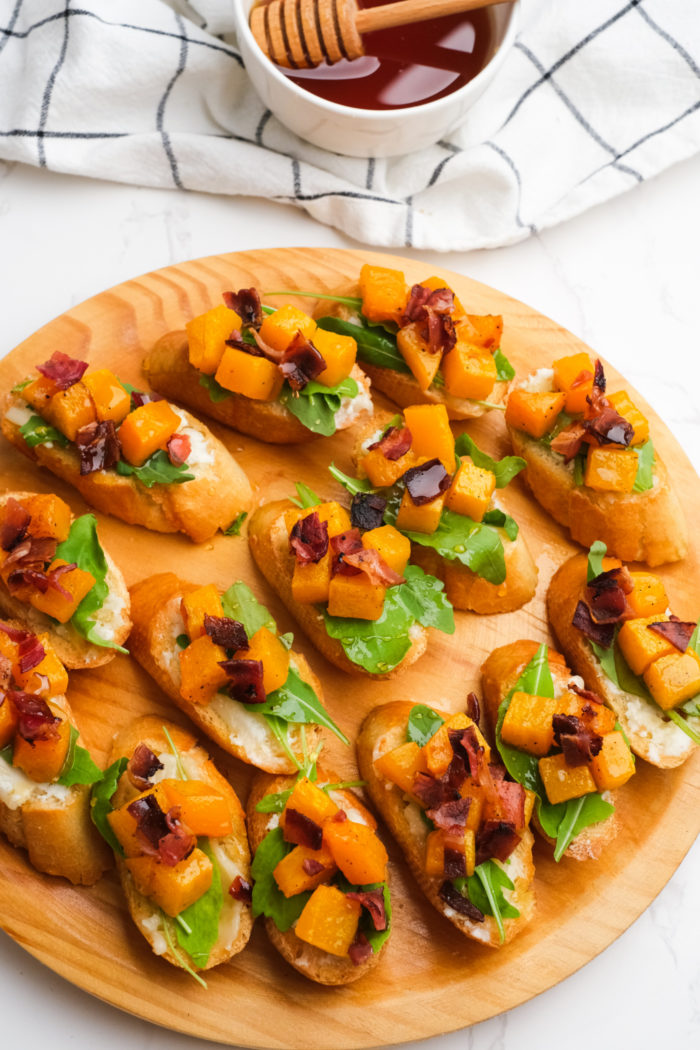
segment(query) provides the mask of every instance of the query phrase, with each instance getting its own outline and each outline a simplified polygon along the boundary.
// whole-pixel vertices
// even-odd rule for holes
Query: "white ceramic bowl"
[[[337,153],[359,157],[384,157],[413,152],[435,143],[464,122],[471,107],[497,73],[516,35],[520,1],[490,8],[494,34],[491,57],[477,76],[461,88],[435,101],[402,109],[378,111],[349,107],[327,101],[304,90],[285,76],[260,50],[249,28],[248,18],[254,0],[233,0],[237,38],[246,69],[257,92],[265,105],[288,128],[314,145]]]

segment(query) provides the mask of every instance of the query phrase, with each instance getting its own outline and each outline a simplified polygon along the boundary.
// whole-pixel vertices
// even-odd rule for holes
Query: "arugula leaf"
[[[342,296],[312,292],[284,290],[282,291],[272,291],[263,293],[265,298],[277,296],[293,296],[306,297],[333,302],[345,305],[360,312],[363,300],[359,297]]]
[[[189,472],[187,463],[177,466],[172,464],[165,450],[159,449],[140,466],[136,467],[126,463],[122,458],[118,461],[115,468],[118,474],[125,476],[134,475],[138,481],[146,487],[151,488],[156,484],[179,484],[194,479],[195,475]]]
[[[637,448],[638,466],[632,492],[643,492],[653,488],[654,480],[655,453],[652,441],[649,439]]]
[[[603,799],[599,793],[591,793],[584,796],[554,805],[546,801],[546,797],[538,803],[538,817],[545,833],[556,840],[554,854],[555,861],[559,861],[574,838],[587,827],[605,820],[614,812],[614,806]]]
[[[224,900],[220,867],[207,837],[199,837],[197,846],[207,855],[212,863],[212,881],[208,890],[191,905],[180,913],[177,918],[183,921],[190,930],[189,934],[180,922],[176,922],[176,936],[180,947],[184,949],[198,968],[205,968],[211,951],[219,936],[219,923]]]
[[[507,381],[512,380],[515,376],[515,370],[501,349],[497,348],[493,354],[494,361],[497,369],[497,380],[502,381]]]
[[[20,433],[28,447],[32,448],[40,444],[51,443],[65,448],[69,443],[68,439],[59,431],[45,421],[38,414],[32,414],[29,419],[20,428]]]
[[[317,494],[302,482],[297,482],[295,486],[299,499],[290,498],[291,502],[302,509],[307,509],[321,504],[322,500]]]
[[[239,535],[243,524],[248,515],[246,511],[241,511],[227,529],[222,530],[224,535],[230,535],[237,536]]]
[[[119,779],[126,769],[128,762],[127,757],[121,757],[114,762],[105,770],[100,779],[93,785],[91,793],[90,814],[93,823],[99,832],[111,848],[123,857],[124,853],[123,848],[116,837],[107,819],[107,815],[113,810],[111,800],[116,790]]]
[[[576,455],[573,462],[573,475],[574,485],[581,487],[584,483],[584,474],[587,452],[587,450],[581,449]]]
[[[417,566],[408,564],[404,572],[405,583],[387,589],[381,617],[375,621],[336,617],[324,612],[326,629],[330,637],[340,640],[348,659],[374,674],[387,673],[399,664],[411,647],[410,628],[416,621],[426,627],[432,626],[451,635],[455,630],[453,610],[444,593],[444,583],[425,573]]]
[[[351,494],[374,492],[375,489],[369,479],[361,479],[353,478],[345,474],[332,462],[328,469],[332,476]]]
[[[69,750],[60,776],[57,781],[58,784],[69,787],[76,785],[93,785],[103,777],[102,770],[95,764],[87,750],[76,744],[79,734],[77,729],[71,724],[70,733]]]
[[[249,638],[257,632],[261,627],[265,627],[275,634],[278,626],[267,609],[257,600],[248,586],[240,580],[231,585],[222,596],[221,600],[225,616],[242,623]]]
[[[33,378],[30,376],[20,381],[14,385],[11,389],[11,393],[15,394],[17,393],[21,393],[29,384],[33,382]]]
[[[363,324],[352,323],[335,317],[328,316],[320,318],[317,322],[318,328],[354,338],[357,344],[359,360],[369,364],[410,375],[411,371],[397,347],[396,337],[384,329],[380,332],[373,328],[363,318]]]
[[[345,744],[349,746],[349,740],[336,725],[323,707],[312,687],[300,677],[294,668],[290,667],[287,679],[283,686],[269,694],[263,704],[244,704],[246,710],[267,716],[272,716],[289,723],[300,724],[319,724],[329,729]]]
[[[444,723],[444,719],[431,708],[425,705],[420,704],[414,706],[410,713],[407,726],[407,737],[408,741],[417,743],[421,748],[426,744]]]
[[[455,441],[455,451],[458,456],[470,456],[476,466],[490,471],[495,475],[497,488],[503,488],[522,470],[526,467],[526,462],[523,458],[516,456],[507,456],[497,461],[492,458],[478,447],[470,435],[465,432]]]
[[[209,988],[206,982],[193,968],[190,964],[186,955],[181,955],[173,940],[172,933],[172,929],[175,924],[173,920],[161,909],[159,909],[160,913],[162,931],[168,948],[170,952],[184,970],[201,986],[205,989]]]
[[[466,891],[466,897],[485,915],[494,916],[499,932],[500,943],[505,942],[505,932],[502,918],[516,918],[520,916],[520,911],[506,900],[503,890],[514,890],[514,884],[504,869],[492,858],[477,866],[473,875],[453,880],[454,887],[464,896]]]
[[[203,387],[207,392],[212,403],[219,403],[231,397],[233,393],[221,386],[215,378],[211,375],[200,373],[199,378],[199,385]]]
[[[503,528],[511,542],[515,540],[519,532],[519,527],[513,518],[501,510],[497,509],[493,509],[484,513],[484,515],[481,523]]]
[[[329,437],[336,432],[336,415],[340,408],[344,397],[354,398],[358,392],[358,383],[349,375],[334,387],[328,387],[311,380],[301,391],[295,392],[286,383],[278,399],[308,430]]]
[[[0,758],[11,766],[13,757],[13,752],[14,748],[12,742],[0,750]]]
[[[496,531],[487,524],[475,522],[469,517],[447,510],[443,510],[438,527],[434,533],[426,533],[402,530],[404,535],[417,544],[434,549],[444,558],[459,561],[481,577],[494,584],[501,584],[506,578],[505,558],[502,540]]]
[[[256,811],[262,813],[281,813],[292,793],[293,789],[291,788],[281,792],[264,795],[262,799],[256,805]]]
[[[601,541],[595,541],[590,548],[588,557],[587,582],[589,583],[603,572],[603,560],[607,552],[607,547],[605,543]]]
[[[80,635],[93,644],[126,653],[126,649],[101,635],[99,626],[96,622],[96,615],[103,606],[109,592],[106,580],[108,569],[106,558],[97,535],[97,523],[94,514],[86,514],[77,518],[72,522],[67,539],[58,545],[55,555],[69,563],[75,562],[80,569],[90,573],[95,579],[95,583],[78,605],[70,621]]]
[[[255,854],[251,868],[251,873],[254,881],[252,895],[252,913],[254,917],[263,915],[272,919],[280,932],[286,932],[299,917],[311,895],[309,891],[287,898],[283,895],[273,876],[274,867],[294,848],[284,840],[282,829],[278,827],[269,832],[262,841]]]
[[[559,415],[552,429],[541,438],[537,439],[540,443],[550,447],[552,441],[557,435],[574,421],[576,417],[567,413],[563,410]]]

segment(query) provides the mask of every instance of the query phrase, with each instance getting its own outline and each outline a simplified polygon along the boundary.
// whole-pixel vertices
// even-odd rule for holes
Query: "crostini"
[[[480,943],[494,948],[511,941],[532,917],[534,911],[532,837],[529,825],[535,795],[506,777],[506,770],[493,759],[490,748],[474,720],[464,713],[449,715],[425,705],[399,701],[376,707],[365,720],[357,741],[358,765],[375,806],[402,849],[412,873],[431,904],[461,932]]]
[[[552,578],[546,599],[551,626],[569,663],[589,688],[602,697],[614,712],[635,753],[656,766],[668,769],[682,764],[700,743],[700,651],[697,622],[681,622],[671,613],[663,581],[652,573],[627,570],[618,559],[606,558],[605,544],[595,543],[588,556],[578,554],[563,564]]]
[[[88,364],[56,351],[49,360],[37,366],[38,375],[18,383],[7,397],[2,416],[2,434],[21,452],[75,487],[92,507],[128,522],[159,532],[183,532],[196,542],[208,541],[219,529],[226,530],[250,505],[252,494],[248,479],[222,443],[197,419],[156,395],[140,392],[123,383],[108,369],[88,370]]]
[[[90,821],[90,786],[102,776],[102,772],[79,742],[80,735],[65,695],[69,677],[51,645],[48,634],[37,635],[25,630],[20,623],[0,621],[0,829],[14,846],[26,849],[31,864],[40,872],[64,877],[74,884],[92,885],[111,864],[111,856]]]
[[[372,412],[369,380],[356,363],[357,347],[354,338],[322,330],[307,313],[288,305],[276,310],[263,306],[256,288],[224,293],[224,302],[187,322],[186,329],[166,334],[155,345],[143,362],[143,370],[152,388],[238,430],[266,442],[286,444],[302,442],[341,431]]]
[[[197,973],[229,960],[246,946],[252,928],[250,854],[246,833],[244,811],[235,792],[191,734],[176,725],[148,715],[118,733],[112,746],[111,763],[102,781],[93,788],[92,819],[113,850],[131,918],[154,952],[204,983]]]
[[[49,632],[53,648],[61,662],[69,669],[101,666],[113,658],[117,650],[125,652],[122,646],[131,628],[129,594],[122,574],[99,541],[95,516],[87,514],[74,519],[69,506],[56,495],[24,492],[0,494],[0,613],[22,622],[28,630]]]
[[[214,585],[198,586],[183,581],[170,572],[142,580],[131,589],[133,628],[128,645],[133,656],[192,721],[226,752],[269,773],[288,773],[299,769],[314,746],[323,724],[347,745],[348,741],[325,711],[321,684],[302,654],[291,649],[293,635],[278,636],[275,621],[243,582],[236,582],[222,595]]]
[[[386,851],[376,832],[376,821],[357,796],[328,771],[317,770],[314,781],[308,777],[258,777],[253,783],[247,810],[249,835],[253,853],[253,916],[264,915],[268,937],[286,961],[306,977],[323,985],[341,985],[357,980],[375,966],[391,931],[391,910]]]
[[[495,490],[503,488],[526,465],[524,460],[512,456],[496,461],[480,450],[468,433],[454,441],[445,405],[409,405],[400,417],[381,412],[359,433],[353,456],[360,479],[348,478],[332,465],[331,474],[352,493],[351,522],[366,528],[393,525],[411,541],[411,561],[444,582],[446,596],[455,608],[486,614],[513,611],[534,597],[538,572],[520,528],[495,497]]]
[[[453,610],[444,594],[442,582],[424,572],[420,567],[408,564],[410,541],[390,525],[364,531],[352,527],[347,509],[333,501],[324,502],[306,486],[297,485],[300,501],[277,501],[258,507],[251,516],[248,533],[250,548],[257,566],[311,640],[327,659],[346,672],[381,678],[392,677],[416,661],[425,651],[431,626],[450,634],[455,630]]]
[[[610,553],[627,561],[641,561],[653,566],[682,559],[687,554],[687,529],[684,515],[665,468],[653,445],[648,422],[624,389],[608,395],[602,362],[593,362],[587,353],[578,353],[555,360],[551,369],[541,369],[515,384],[508,397],[505,418],[515,453],[528,462],[524,477],[538,502],[561,524],[569,529],[572,539],[589,548],[596,539],[605,542]]]
[[[498,752],[509,774],[536,794],[533,825],[554,848],[554,859],[559,861],[563,855],[577,860],[596,859],[617,833],[617,819],[614,812],[613,791],[627,782],[636,770],[628,742],[616,722],[615,715],[569,671],[562,655],[543,644],[523,640],[495,649],[482,666],[482,683],[486,714]]]

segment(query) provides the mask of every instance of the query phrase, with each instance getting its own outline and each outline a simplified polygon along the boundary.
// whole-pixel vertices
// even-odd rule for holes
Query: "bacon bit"
[[[630,445],[634,435],[634,430],[631,424],[618,413],[613,406],[606,404],[594,418],[585,421],[584,425],[588,435],[593,438],[598,445],[613,444],[621,445],[626,447]]]
[[[448,735],[454,753],[463,757],[468,765],[470,774],[477,781],[483,761],[484,749],[480,744],[474,727],[470,726],[462,730],[449,730]]]
[[[263,321],[262,307],[260,295],[255,287],[241,289],[237,292],[227,291],[223,293],[223,301],[228,308],[235,311],[241,318],[243,326],[247,328],[259,329]]]
[[[594,621],[587,606],[583,601],[578,601],[572,621],[572,625],[579,630],[589,639],[607,649],[612,645],[615,634],[615,624],[599,624]]]
[[[25,637],[19,643],[18,655],[20,672],[25,673],[39,665],[46,655],[46,650],[37,636],[27,632]]]
[[[686,651],[697,624],[693,622],[683,622],[672,616],[668,622],[656,622],[648,625],[648,628],[658,634],[673,645],[678,650],[682,653]]]
[[[605,394],[606,388],[606,380],[602,363],[598,358],[595,363],[594,382],[594,392],[602,394]]]
[[[29,636],[29,632],[22,629],[14,628],[9,624],[2,621],[0,621],[0,629],[9,637],[11,641],[18,643],[22,641]]]
[[[475,723],[479,724],[481,714],[480,707],[480,703],[476,693],[470,692],[467,697],[466,708],[467,715]]]
[[[236,900],[249,905],[252,904],[252,893],[253,887],[251,883],[239,875],[237,875],[232,882],[228,891],[231,897]]]
[[[387,919],[385,907],[384,894],[382,888],[368,891],[354,891],[346,893],[347,898],[359,901],[363,908],[365,908],[369,913],[376,931],[380,932],[386,930],[387,926]]]
[[[180,819],[180,806],[174,806],[164,815],[168,832],[158,843],[158,853],[160,861],[167,866],[173,867],[189,856],[196,846],[197,841],[196,837],[188,827]]]
[[[471,804],[471,797],[459,798],[443,802],[438,808],[428,810],[427,815],[437,827],[447,831],[465,829],[467,819]]]
[[[313,512],[295,523],[290,533],[289,542],[290,553],[294,554],[299,565],[305,565],[318,562],[327,554],[329,542],[327,522],[322,522],[317,511]]]
[[[243,624],[229,617],[221,617],[205,614],[204,621],[204,632],[211,637],[215,644],[219,645],[226,649],[237,651],[249,649],[249,640]]]
[[[580,687],[575,682],[568,682],[568,689],[590,703],[596,704],[600,706],[604,706],[604,702],[598,695],[591,691]]]
[[[552,440],[550,446],[553,451],[562,455],[567,463],[577,455],[581,448],[582,444],[587,432],[583,422],[579,421],[574,421],[566,427],[561,430]]]
[[[37,366],[37,371],[54,382],[58,390],[66,390],[80,380],[88,367],[88,363],[73,358],[59,351],[55,351],[49,360]]]
[[[68,600],[72,597],[69,591],[58,582],[59,579],[77,568],[77,563],[68,563],[68,564],[54,568],[47,574],[47,578],[49,587],[55,590]]]
[[[134,390],[131,393],[131,398],[134,408],[142,407],[144,405],[153,402],[157,402],[165,399],[159,394],[153,391],[149,392]]]
[[[420,285],[413,285],[401,323],[401,327],[411,323],[418,323],[424,325],[424,335],[430,353],[449,352],[456,343],[456,332],[451,315],[454,309],[454,294],[447,288],[431,290]]]
[[[276,349],[262,339],[258,331],[254,327],[248,330],[253,337],[257,348],[262,356],[278,364],[282,361],[285,351],[280,351]],[[251,346],[250,351],[256,357],[255,351]]]
[[[114,421],[110,420],[106,420],[99,422],[91,422],[80,428],[76,435],[76,443],[80,459],[80,475],[87,475],[100,470],[112,468],[121,459],[121,452]]]
[[[146,790],[150,785],[150,781],[157,771],[164,768],[163,764],[145,743],[139,743],[133,753],[128,763],[126,772],[131,783],[140,791]]]
[[[241,331],[235,328],[229,337],[223,341],[226,345],[256,357],[265,357],[266,355],[257,343],[251,344],[243,340]],[[264,346],[268,345],[261,340],[260,341]]]
[[[418,772],[414,778],[412,789],[413,794],[417,797],[426,810],[437,810],[445,801],[459,797],[459,792],[451,787],[445,780],[440,781],[426,773]]]
[[[35,741],[55,739],[59,736],[57,726],[63,721],[53,713],[44,699],[33,694],[21,691],[9,691],[7,695],[18,716],[18,725],[17,732],[25,740],[32,745]]]
[[[450,879],[461,878],[466,876],[466,857],[462,849],[456,849],[451,847],[446,844],[444,848],[443,859],[443,868],[445,876]]]
[[[450,486],[450,476],[441,462],[437,457],[423,464],[409,469],[403,474],[403,479],[412,502],[417,506],[421,506],[431,502],[435,499]]]
[[[475,922],[484,922],[484,914],[466,897],[461,894],[453,885],[451,881],[445,880],[441,886],[438,894],[441,900],[452,909],[460,914],[465,916]]]
[[[352,528],[367,531],[382,526],[387,500],[375,493],[366,493],[358,492],[353,497],[350,511]]]
[[[492,776],[492,783],[496,799],[495,803],[498,813],[498,819],[513,825],[516,830],[524,829],[525,819],[524,814],[525,790],[522,784],[499,778],[495,780]]]
[[[191,453],[191,441],[188,435],[178,433],[174,433],[167,442],[167,452],[171,463],[175,466],[181,466],[185,464]]]
[[[326,361],[318,350],[314,346],[299,330],[286,349],[278,366],[282,374],[294,391],[299,391],[305,388],[310,381],[316,379],[327,367]]]
[[[626,597],[633,589],[634,585],[630,574],[626,567],[612,569],[601,573],[597,576],[586,586],[585,595],[588,607],[592,617],[596,623],[615,624],[629,615],[629,608]]]
[[[408,452],[412,444],[412,435],[410,430],[407,426],[399,427],[391,426],[384,433],[380,439],[369,445],[368,450],[379,450],[387,460],[396,461]]]
[[[10,496],[6,502],[4,510],[4,518],[0,532],[0,545],[4,551],[10,551],[20,543],[24,538],[32,516],[14,497]]]
[[[154,794],[150,794],[144,797],[136,799],[127,806],[127,812],[135,819],[137,826],[137,835],[144,853],[154,856],[158,854],[158,847],[160,840],[169,832],[165,814],[161,808]]]
[[[570,767],[575,768],[586,764],[599,753],[602,747],[602,736],[586,728],[578,717],[572,715],[554,714],[552,721],[555,742],[561,747],[566,762]]]
[[[229,678],[228,687],[229,694],[234,699],[246,704],[265,703],[266,695],[263,684],[263,666],[261,660],[238,660],[232,659],[218,662]]]
[[[350,959],[354,966],[358,966],[365,962],[373,953],[373,948],[362,931],[358,931],[355,939],[348,949],[348,954]]]
[[[325,870],[325,866],[317,860],[313,858],[306,858],[302,863],[303,872],[311,876],[315,875]]]
[[[491,858],[504,861],[508,858],[520,842],[520,838],[512,822],[496,820],[488,820],[483,822],[476,838],[476,857],[475,862],[476,866]]]
[[[283,831],[285,841],[306,847],[312,850],[320,850],[323,842],[323,829],[320,825],[299,811],[287,806],[284,811],[284,827]]]
[[[488,768],[489,775],[492,782],[503,781],[505,778],[507,771],[503,765],[495,763],[489,763]]]
[[[389,587],[400,585],[405,582],[405,577],[398,573],[386,563],[377,550],[373,548],[363,549],[356,552],[342,554],[342,565],[356,568],[365,573],[369,579],[371,584],[376,585],[380,584]]]
[[[2,654],[0,654],[0,691],[4,693],[9,688],[12,676],[12,662],[9,658]],[[0,703],[4,702],[5,697],[3,696]]]
[[[26,567],[38,567],[53,559],[57,545],[57,540],[47,537],[43,538],[26,537],[8,555],[4,562],[4,569],[16,564]]]
[[[354,576],[359,575],[362,570],[346,561],[347,556],[356,554],[364,550],[359,529],[353,528],[331,538],[330,544],[333,554],[332,575],[339,573],[343,575]]]

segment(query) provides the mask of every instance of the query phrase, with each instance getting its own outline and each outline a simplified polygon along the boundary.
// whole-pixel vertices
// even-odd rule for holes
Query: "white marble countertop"
[[[614,363],[654,405],[700,468],[700,376],[699,333],[700,157],[578,218],[517,245],[487,252],[406,254],[468,274],[525,301],[573,331]],[[286,245],[357,247],[353,242],[289,206],[253,199],[225,198],[96,182],[0,163],[0,282],[3,323],[0,332],[0,357],[45,322],[81,300],[131,276],[189,258],[225,251]],[[618,1047],[653,1050],[665,1045],[686,1050],[700,1046],[700,846],[697,842],[659,897],[626,933],[581,971],[525,1005],[475,1027],[421,1043],[425,1050],[528,1050],[563,1042],[569,1050]],[[122,1050],[130,1046],[152,1050],[201,1050],[210,1044],[151,1026],[97,1001],[43,967],[0,932],[0,996],[3,1044],[25,1050]]]

